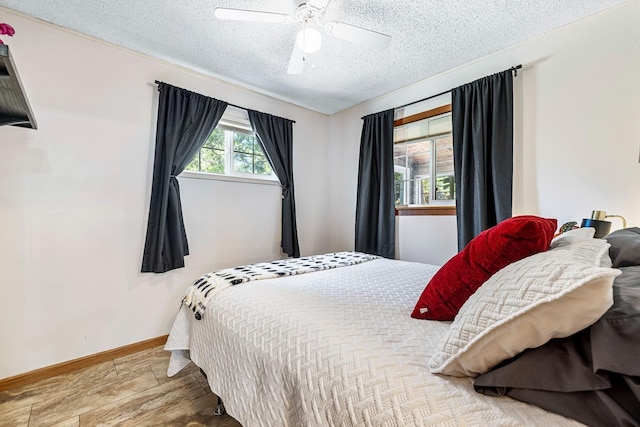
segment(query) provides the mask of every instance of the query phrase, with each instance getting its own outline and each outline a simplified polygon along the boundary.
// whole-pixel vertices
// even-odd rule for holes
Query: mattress
[[[192,361],[206,373],[211,390],[223,399],[227,412],[245,426],[460,426],[471,425],[512,426],[535,425],[573,426],[581,424],[537,407],[505,397],[489,397],[474,392],[472,378],[453,378],[429,373],[428,360],[447,330],[450,323],[413,319],[410,313],[429,278],[438,270],[437,266],[386,259],[376,259],[361,264],[295,276],[249,282],[225,289],[212,300],[201,320],[197,320],[189,309],[183,306],[177,315],[165,348],[172,352],[168,375],[172,376]]]

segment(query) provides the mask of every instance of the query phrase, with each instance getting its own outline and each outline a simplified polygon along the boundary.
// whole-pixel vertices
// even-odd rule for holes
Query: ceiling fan
[[[303,72],[307,55],[319,51],[323,37],[316,27],[323,29],[326,34],[341,39],[377,49],[385,49],[392,39],[389,35],[337,21],[323,22],[323,17],[330,0],[294,0],[294,9],[293,14],[284,14],[261,11],[225,8],[216,8],[214,12],[217,19],[230,20],[277,23],[300,23],[304,26],[297,34],[288,67],[287,74],[298,74]]]

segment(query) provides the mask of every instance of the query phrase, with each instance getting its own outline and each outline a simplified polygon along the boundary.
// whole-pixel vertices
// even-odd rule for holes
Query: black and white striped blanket
[[[201,319],[210,300],[218,293],[231,286],[255,280],[269,279],[353,265],[379,258],[377,256],[356,252],[338,252],[299,258],[294,258],[270,262],[247,265],[210,272],[202,276],[191,285],[181,303],[186,304],[194,313],[197,320]]]

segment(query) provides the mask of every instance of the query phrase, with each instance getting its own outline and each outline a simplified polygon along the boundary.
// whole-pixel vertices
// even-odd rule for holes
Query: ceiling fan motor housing
[[[320,8],[314,7],[311,3],[306,0],[294,0],[295,7],[293,15],[295,21],[302,23],[313,20],[317,23],[322,17],[324,10]]]

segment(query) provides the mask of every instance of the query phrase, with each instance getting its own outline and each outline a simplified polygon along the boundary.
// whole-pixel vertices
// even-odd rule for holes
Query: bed
[[[507,426],[542,425],[566,426],[583,425],[575,420],[501,394],[489,396],[478,393],[474,388],[475,376],[456,376],[434,373],[433,360],[443,349],[456,322],[421,320],[409,316],[425,287],[442,267],[375,257],[369,260],[337,268],[244,281],[209,295],[205,310],[197,310],[183,303],[172,327],[165,349],[172,352],[168,375],[173,376],[189,363],[195,363],[205,374],[212,391],[223,400],[226,411],[244,426],[438,426],[495,425]],[[607,266],[595,265],[588,268],[602,272]]]

